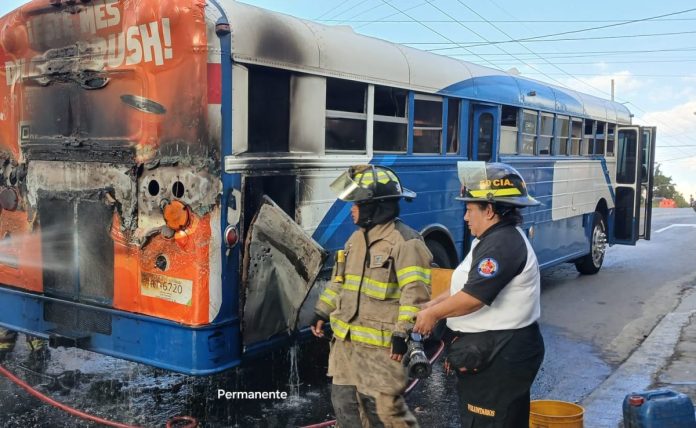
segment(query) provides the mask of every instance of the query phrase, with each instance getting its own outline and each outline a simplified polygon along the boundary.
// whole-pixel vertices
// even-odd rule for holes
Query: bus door
[[[615,209],[613,233],[614,242],[618,244],[634,245],[639,236],[639,228],[641,213],[641,158],[642,152],[639,145],[641,138],[641,128],[637,126],[618,127],[616,154],[617,158],[615,196]]]
[[[639,239],[650,240],[652,205],[654,177],[654,164],[656,127],[641,127],[641,147],[640,188],[640,208],[641,214],[639,222]]]
[[[495,106],[476,104],[472,104],[470,149],[469,156],[470,160],[489,161],[493,162],[497,160],[498,133],[499,113],[499,108]]]

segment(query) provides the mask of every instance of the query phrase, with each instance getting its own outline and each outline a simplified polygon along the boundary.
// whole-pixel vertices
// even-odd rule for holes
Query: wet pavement
[[[21,364],[27,353],[20,338],[16,351],[7,364],[10,369],[33,384],[44,384],[38,388],[59,401],[95,415],[128,424],[161,428],[171,417],[184,415],[196,417],[203,427],[248,427],[303,426],[330,420],[332,414],[328,380],[325,375],[327,346],[325,341],[311,343],[299,349],[297,361],[299,384],[291,384],[291,358],[287,351],[272,354],[250,366],[223,374],[204,378],[185,376],[75,349],[53,349],[47,374],[78,373],[66,387],[51,385],[50,379],[37,376],[22,369]],[[567,338],[561,330],[542,325],[547,351],[546,358],[532,392],[533,398],[551,397],[575,402],[588,393],[585,386],[598,383],[609,374],[610,368],[597,357],[590,346],[577,343]],[[430,377],[417,386],[407,399],[410,407],[423,426],[459,427],[454,377],[444,375],[440,361]],[[0,382],[0,396],[4,397],[0,406],[0,414],[5,415],[1,425],[9,427],[89,427],[95,424],[83,422],[38,401],[2,378]],[[279,391],[289,393],[287,400],[247,400],[218,398],[218,389],[229,391]],[[594,369],[586,370],[588,360]],[[573,367],[584,367],[573,373]]]
[[[693,348],[696,318],[694,298],[683,298],[695,286],[688,278],[693,276],[693,261],[696,254],[696,240],[688,240],[684,230],[671,229],[653,235],[653,241],[640,243],[635,247],[613,247],[608,253],[602,273],[589,277],[579,277],[572,265],[561,265],[542,274],[542,331],[546,344],[546,357],[532,391],[532,398],[547,398],[582,403],[587,406],[587,417],[604,410],[596,404],[605,404],[614,417],[607,425],[586,419],[586,426],[615,426],[627,381],[641,374],[643,381],[634,385],[645,389],[664,385],[694,393]],[[328,380],[325,376],[327,341],[312,341],[298,350],[296,362],[298,381],[292,381],[292,357],[287,350],[269,355],[249,366],[219,375],[202,378],[185,376],[76,349],[53,349],[47,372],[56,375],[79,372],[79,376],[63,376],[64,386],[26,372],[19,366],[28,353],[21,338],[7,366],[55,399],[81,410],[124,423],[150,427],[163,427],[169,418],[179,415],[194,416],[205,427],[249,427],[302,426],[330,419],[331,409]],[[36,400],[0,377],[0,425],[10,427],[91,427],[95,424],[80,421]],[[439,362],[429,379],[416,387],[407,401],[423,426],[455,427],[459,425],[453,377],[445,376]],[[218,389],[229,391],[286,391],[291,398],[283,400],[246,400],[217,398]],[[693,220],[682,212],[657,211],[653,224],[654,231],[676,222]],[[612,395],[591,401],[592,393],[611,390],[612,376],[625,382]],[[646,360],[654,365],[654,373],[646,373]],[[630,360],[646,351],[644,362]],[[666,354],[662,360],[654,361],[657,351]],[[694,302],[693,308],[684,308],[685,302]],[[655,261],[656,254],[669,263]],[[666,333],[660,342],[658,332]]]

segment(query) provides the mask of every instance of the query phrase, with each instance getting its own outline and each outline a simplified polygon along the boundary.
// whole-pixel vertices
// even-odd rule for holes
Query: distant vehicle
[[[1,185],[0,325],[50,339],[54,345],[73,346],[189,374],[204,375],[226,370],[289,341],[288,332],[306,324],[300,310],[321,263],[322,252],[312,242],[295,239],[298,229],[330,252],[340,247],[353,230],[348,207],[331,193],[328,186],[349,164],[372,163],[391,167],[419,197],[402,209],[402,218],[421,232],[440,267],[454,267],[467,253],[471,240],[463,222],[464,206],[453,199],[459,190],[456,163],[469,160],[507,162],[519,170],[542,206],[524,210],[526,229],[543,268],[572,261],[583,274],[600,270],[606,246],[649,239],[655,128],[634,126],[625,105],[473,64],[356,34],[345,26],[326,26],[228,0],[53,1],[34,0],[0,19],[0,57],[4,66],[0,80],[0,129]],[[297,260],[289,249],[307,252]]]

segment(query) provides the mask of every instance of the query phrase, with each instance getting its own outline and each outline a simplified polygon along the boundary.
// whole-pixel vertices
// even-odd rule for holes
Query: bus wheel
[[[606,228],[604,219],[600,212],[595,212],[593,218],[593,226],[591,238],[591,250],[589,254],[575,261],[576,268],[579,273],[587,275],[595,274],[600,270],[602,266],[607,244]]]
[[[451,260],[449,255],[444,245],[438,241],[434,240],[427,240],[426,245],[432,254],[433,256],[433,261],[437,266],[437,267],[449,269],[453,268]]]

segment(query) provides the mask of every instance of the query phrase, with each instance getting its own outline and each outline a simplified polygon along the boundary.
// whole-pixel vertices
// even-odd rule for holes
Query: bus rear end
[[[220,122],[221,84],[219,44],[206,2],[197,0],[89,1],[35,0],[0,19],[0,207],[0,325],[49,339],[56,345],[70,345],[186,373],[207,374],[239,364],[239,328],[236,315],[236,299],[224,299],[221,278],[223,256],[221,238]]]

